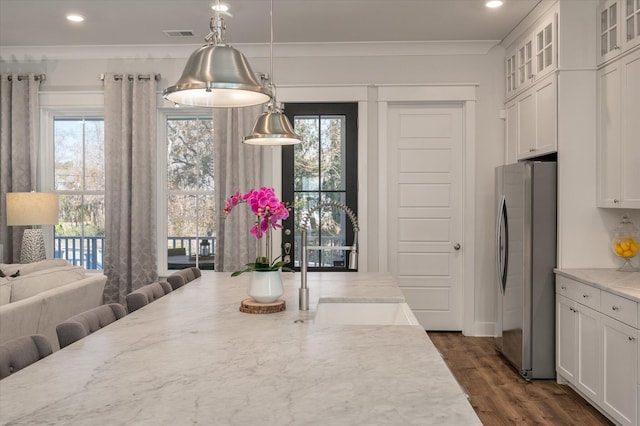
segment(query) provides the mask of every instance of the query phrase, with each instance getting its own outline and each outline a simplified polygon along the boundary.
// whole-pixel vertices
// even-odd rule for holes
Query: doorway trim
[[[463,229],[462,233],[463,249],[462,289],[463,293],[463,308],[462,331],[464,335],[475,335],[475,209],[475,148],[476,84],[462,84],[458,85],[392,85],[378,86],[378,168],[381,181],[388,178],[387,158],[386,153],[388,149],[388,117],[390,105],[401,104],[426,104],[435,105],[456,103],[462,105],[463,117],[463,139],[462,143],[463,161],[462,173],[463,209]],[[379,185],[379,233],[378,258],[381,271],[389,271],[388,256],[388,216],[388,191],[386,185]]]

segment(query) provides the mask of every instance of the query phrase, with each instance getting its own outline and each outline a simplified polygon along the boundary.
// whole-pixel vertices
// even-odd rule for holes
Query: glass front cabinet
[[[640,0],[608,0],[601,2],[598,11],[598,29],[599,33],[598,52],[599,65],[610,60],[640,44]]]

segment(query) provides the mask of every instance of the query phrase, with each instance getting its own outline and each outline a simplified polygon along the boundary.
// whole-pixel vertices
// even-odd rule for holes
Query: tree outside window
[[[168,269],[179,269],[195,262],[195,257],[203,255],[203,241],[207,243],[211,255],[214,246],[215,230],[214,169],[213,152],[213,124],[211,116],[169,116],[167,120],[166,132],[167,136],[167,229],[169,254],[187,256],[187,260],[168,257]],[[199,265],[202,270],[208,265],[212,267],[211,263]],[[203,256],[202,260],[212,256]]]
[[[105,186],[104,159],[104,121],[102,117],[72,116],[74,117],[55,117],[53,122],[54,130],[54,189],[59,195],[59,223],[54,228],[54,257],[66,259],[73,264],[83,266],[87,269],[103,269],[105,224],[104,194]]]

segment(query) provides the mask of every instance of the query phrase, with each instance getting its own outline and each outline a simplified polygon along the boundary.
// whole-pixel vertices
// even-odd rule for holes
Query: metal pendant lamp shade
[[[242,142],[246,144],[257,145],[292,145],[300,143],[302,139],[300,135],[296,134],[289,120],[277,106],[275,91],[275,85],[271,80],[269,85],[273,90],[273,96],[267,107],[267,111],[260,115],[255,122],[252,131],[248,136],[243,137]],[[270,78],[273,78],[273,0],[270,0]]]
[[[262,86],[255,76],[247,60],[241,52],[224,43],[223,36],[225,25],[223,19],[216,15],[210,22],[211,32],[205,39],[208,43],[192,53],[187,62],[181,77],[175,85],[165,89],[163,93],[164,98],[177,104],[204,107],[241,107],[261,104],[269,101],[272,92],[267,88]]]
[[[270,105],[267,111],[259,116],[255,122],[251,133],[247,136],[243,137],[243,143],[254,145],[291,145],[300,143],[302,137],[297,135],[286,116],[276,108]]]

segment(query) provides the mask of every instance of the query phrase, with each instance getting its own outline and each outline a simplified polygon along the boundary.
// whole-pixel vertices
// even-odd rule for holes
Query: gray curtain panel
[[[225,199],[238,191],[242,193],[261,187],[261,147],[243,144],[242,137],[250,133],[255,120],[263,111],[262,106],[240,108],[215,109],[213,114],[214,142],[216,217],[216,249],[215,270],[220,271],[234,271],[243,269],[245,264],[254,261],[257,255],[256,238],[248,232],[255,222],[255,216],[251,214],[249,207],[244,203],[236,206],[228,217],[224,218]]]
[[[0,243],[3,247],[3,258],[0,263],[18,263],[20,258],[21,238],[24,227],[6,227],[6,193],[11,192],[27,192],[36,189],[38,143],[39,103],[38,93],[40,86],[40,78],[33,75],[1,74],[0,95]]]
[[[108,277],[104,295],[105,303],[126,303],[126,295],[132,291],[157,280],[156,237],[156,114],[156,83],[154,73],[148,78],[141,78],[137,75],[122,75],[106,74],[104,79],[105,111],[105,176],[106,180],[105,197],[106,222],[105,239],[105,273]]]

